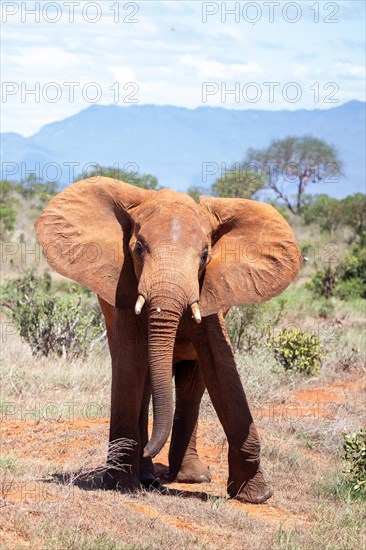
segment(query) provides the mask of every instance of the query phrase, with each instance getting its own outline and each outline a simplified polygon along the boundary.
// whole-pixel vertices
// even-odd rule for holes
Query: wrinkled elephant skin
[[[229,464],[228,493],[241,501],[262,503],[273,494],[264,478],[260,465],[260,443],[236,366],[223,315],[232,306],[265,301],[283,291],[298,273],[302,259],[291,228],[279,213],[271,206],[250,200],[202,198],[197,205],[189,195],[168,190],[154,191],[141,189],[110,178],[100,177],[77,182],[52,199],[36,223],[38,238],[50,266],[58,272],[90,288],[97,294],[106,322],[112,365],[112,387],[109,454],[105,486],[131,490],[155,482],[152,460],[163,447],[172,430],[167,479],[193,482],[210,481],[210,472],[199,460],[196,449],[196,432],[200,401],[206,387],[227,437],[229,446],[228,459]],[[153,401],[153,434],[148,439],[148,410],[151,393]],[[172,376],[175,372],[176,407],[173,411]],[[129,450],[122,447],[125,439],[135,442]]]

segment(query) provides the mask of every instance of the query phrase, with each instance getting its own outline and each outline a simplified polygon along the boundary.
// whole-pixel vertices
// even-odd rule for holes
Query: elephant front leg
[[[147,348],[143,340],[143,328],[136,316],[118,309],[110,343],[110,348],[112,360],[112,380],[110,428],[107,467],[104,477],[104,484],[106,488],[116,488],[124,490],[133,491],[140,488],[139,474],[140,466],[141,444],[140,428],[139,424],[146,377],[148,369]]]
[[[148,425],[149,407],[151,395],[151,387],[149,374],[146,376],[145,384],[139,421],[139,427],[141,442],[139,477],[141,483],[146,487],[157,487],[159,483],[158,479],[154,472],[154,466],[151,457],[143,457],[143,450],[148,442]]]
[[[228,454],[229,470],[227,489],[230,496],[239,500],[252,503],[262,503],[272,496],[273,492],[265,480],[260,465],[260,444],[258,434],[252,418],[238,371],[223,317],[219,315],[213,315],[203,319],[201,326],[195,328],[195,344],[199,358],[199,362],[208,391],[218,416],[228,438],[229,450]]]
[[[174,420],[171,442],[169,453],[169,470],[165,476],[167,480],[188,483],[199,483],[211,481],[211,475],[209,470],[201,461],[198,455],[196,445],[197,426],[201,399],[205,389],[204,382],[196,361],[181,361],[175,365],[176,406]]]

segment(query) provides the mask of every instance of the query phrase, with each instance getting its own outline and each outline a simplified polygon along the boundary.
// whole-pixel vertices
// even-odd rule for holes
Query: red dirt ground
[[[91,451],[107,438],[109,418],[101,418],[96,421],[80,418],[71,420],[59,420],[37,422],[29,419],[16,422],[1,422],[1,440],[7,444],[3,446],[4,455],[8,455],[10,448],[15,457],[21,459],[41,459],[51,463],[71,465],[72,456],[81,450],[90,449]],[[298,415],[300,406],[302,417],[313,417],[315,403],[317,405],[316,412],[320,417],[326,414],[328,403],[345,404],[352,393],[359,391],[364,383],[362,378],[361,378],[296,391],[292,393],[286,407],[287,416]],[[173,483],[168,486],[178,491],[191,492],[204,492],[210,495],[225,497],[227,472],[226,449],[219,445],[214,447],[204,435],[210,433],[210,422],[200,422],[200,433],[198,451],[204,463],[210,464],[213,477],[211,484],[194,485]],[[311,522],[308,518],[273,505],[270,502],[260,506],[245,504],[230,499],[227,504],[241,510],[249,516],[277,524],[288,525],[296,521]],[[140,513],[152,518],[158,518],[163,522],[199,535],[208,535],[211,526],[181,517],[165,514],[151,506],[137,502],[126,502],[125,505]],[[279,402],[260,409],[263,415],[283,416],[284,405]],[[15,502],[25,497],[21,492],[13,491],[6,495],[7,500]],[[156,462],[166,465],[168,448],[167,444],[162,452],[156,457]],[[7,537],[0,535],[0,541],[8,545],[13,542]],[[317,461],[316,453],[311,452],[312,459]],[[31,481],[26,489],[32,491]],[[13,541],[21,545],[21,539]],[[35,489],[40,488],[37,480]]]

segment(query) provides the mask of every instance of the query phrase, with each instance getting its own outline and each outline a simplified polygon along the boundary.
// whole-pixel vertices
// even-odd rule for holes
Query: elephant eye
[[[138,256],[143,257],[144,249],[144,247],[141,241],[137,240],[134,249],[134,251]]]
[[[206,247],[202,253],[201,258],[201,264],[202,266],[206,265],[208,258],[209,255],[208,250]]]

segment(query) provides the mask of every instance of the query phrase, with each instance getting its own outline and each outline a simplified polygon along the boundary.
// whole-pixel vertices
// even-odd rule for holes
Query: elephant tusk
[[[145,298],[141,295],[139,295],[136,302],[135,307],[135,311],[136,315],[140,315],[140,314],[145,302]]]
[[[191,306],[192,313],[196,323],[201,323],[202,320],[198,304],[196,303],[198,302],[194,302]]]

